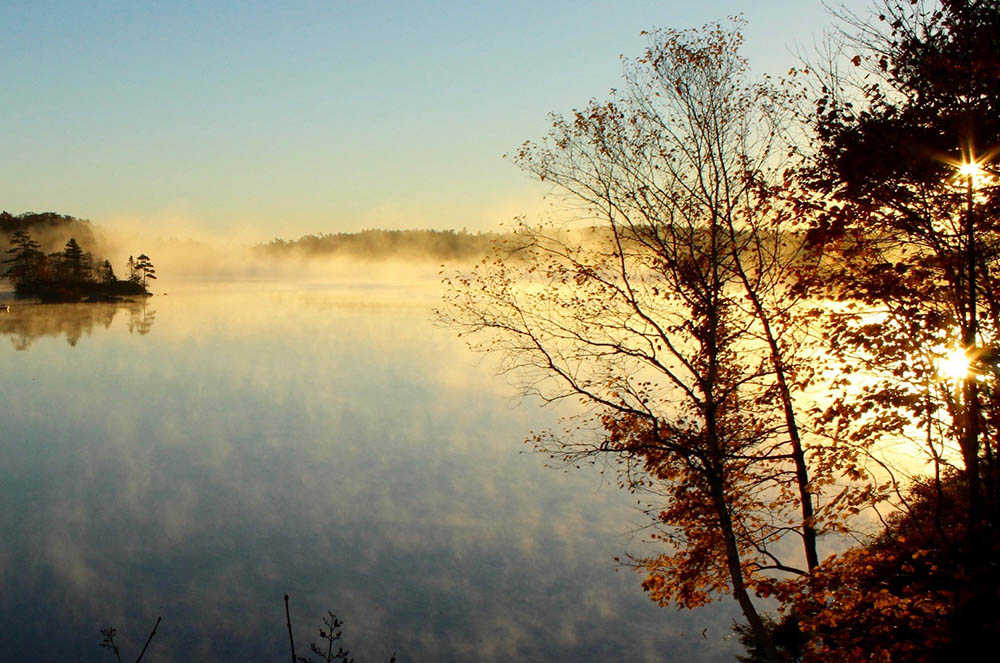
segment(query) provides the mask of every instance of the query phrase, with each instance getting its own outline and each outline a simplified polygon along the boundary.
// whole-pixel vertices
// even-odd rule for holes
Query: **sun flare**
[[[971,370],[971,363],[967,354],[964,349],[959,348],[952,351],[942,357],[938,365],[938,372],[942,378],[956,381],[965,379]]]
[[[957,172],[963,177],[976,177],[982,173],[982,169],[980,163],[972,161],[973,162],[962,162],[957,168]]]

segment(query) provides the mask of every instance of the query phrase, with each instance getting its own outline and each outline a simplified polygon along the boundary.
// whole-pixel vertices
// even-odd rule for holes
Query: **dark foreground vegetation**
[[[116,275],[110,261],[97,259],[82,247],[75,237],[70,237],[60,251],[45,252],[41,243],[32,237],[32,231],[40,232],[50,238],[58,233],[82,229],[93,239],[89,223],[71,217],[50,213],[12,216],[5,211],[0,218],[0,227],[10,233],[2,273],[13,284],[15,297],[37,299],[43,302],[113,302],[136,296],[148,296],[147,282],[156,278],[155,269],[149,257],[142,253],[137,258],[129,257],[127,267],[128,277],[121,281]]]
[[[621,487],[640,496],[657,554],[627,558],[653,601],[691,609],[730,594],[746,619],[739,629],[750,661],[950,661],[982,659],[1000,632],[1000,5],[994,0],[880,0],[865,17],[843,13],[817,66],[805,66],[783,81],[753,79],[741,54],[741,23],[652,32],[644,56],[627,64],[620,90],[565,117],[555,115],[549,135],[511,154],[515,163],[554,187],[589,224],[600,225],[611,242],[580,243],[556,223],[522,224],[516,256],[501,246],[477,268],[444,279],[448,294],[438,319],[457,328],[476,350],[495,354],[525,392],[547,401],[580,400],[586,412],[560,430],[538,432],[528,441],[568,466],[588,462],[617,470]],[[760,597],[776,599],[781,612],[770,617],[761,611]]]
[[[350,656],[350,651],[343,648],[343,633],[341,628],[345,624],[332,611],[322,618],[323,626],[317,631],[322,645],[311,642],[309,648],[316,659],[306,656],[297,655],[289,603],[289,597],[286,593],[284,597],[285,612],[291,663],[316,663],[320,661],[324,663],[354,663],[355,659]],[[113,627],[107,627],[100,630],[102,637],[100,647],[110,650],[117,663],[122,663],[122,653],[115,639],[118,630]],[[163,618],[158,617],[153,627],[134,663],[140,663],[156,633]],[[395,663],[396,657],[394,653],[390,658],[389,663]]]

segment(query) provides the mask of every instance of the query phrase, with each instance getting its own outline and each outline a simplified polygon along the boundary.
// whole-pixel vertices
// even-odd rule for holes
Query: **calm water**
[[[345,644],[360,661],[435,661],[732,661],[728,624],[735,613],[729,603],[691,614],[657,607],[647,600],[634,573],[617,569],[612,557],[643,548],[629,526],[639,521],[630,497],[603,483],[595,471],[558,472],[520,443],[528,432],[555,424],[559,413],[526,402],[516,406],[507,387],[450,332],[430,323],[434,290],[399,286],[343,287],[232,285],[162,287],[169,292],[138,305],[18,306],[0,316],[0,655],[4,661],[112,661],[111,653],[98,647],[101,626],[116,625],[125,659],[134,660],[157,615],[164,619],[144,661],[288,661],[283,594],[290,594],[298,654],[305,654],[327,609],[345,620]]]

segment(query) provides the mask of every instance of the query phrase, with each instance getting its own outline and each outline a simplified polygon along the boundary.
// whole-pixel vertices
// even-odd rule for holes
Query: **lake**
[[[439,300],[434,286],[384,283],[365,285],[269,283],[160,284],[167,293],[133,305],[21,305],[0,314],[0,532],[0,657],[5,661],[113,661],[112,653],[99,647],[101,627],[115,625],[124,660],[134,661],[158,615],[164,618],[143,661],[288,661],[283,595],[289,593],[297,653],[305,656],[328,609],[344,620],[344,644],[359,661],[445,661],[731,661],[738,648],[728,628],[737,611],[730,600],[691,614],[648,602],[633,571],[616,566],[614,556],[644,550],[634,498],[618,490],[593,468],[560,472],[522,443],[528,432],[558,425],[560,411],[514,400],[512,389],[450,331],[433,325],[431,309]]]

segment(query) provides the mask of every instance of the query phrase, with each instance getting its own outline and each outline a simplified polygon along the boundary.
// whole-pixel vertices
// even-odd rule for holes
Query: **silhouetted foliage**
[[[325,649],[315,643],[310,643],[310,648],[313,654],[317,655],[325,663],[332,663],[337,660],[343,663],[354,663],[355,659],[349,655],[349,651],[343,649],[342,631],[339,629],[344,625],[332,611],[328,611],[327,616],[323,616],[323,626],[319,630],[319,636],[321,640],[326,642]],[[313,659],[296,655],[289,604],[289,598],[287,593],[284,597],[286,617],[286,624],[288,632],[291,658],[292,663],[316,663]],[[395,663],[396,657],[394,653],[388,663]]]
[[[99,645],[100,647],[110,649],[115,658],[118,663],[122,663],[121,653],[120,649],[114,639],[117,632],[116,628],[110,627],[100,629],[103,638]],[[162,618],[158,617],[142,649],[135,660],[135,663],[140,663],[148,648],[150,643],[155,635]]]
[[[319,638],[326,641],[326,652],[316,643],[311,643],[310,647],[313,653],[327,663],[338,661],[345,663],[354,663],[354,658],[349,657],[349,651],[343,649],[341,645],[342,633],[339,629],[343,626],[343,622],[338,619],[334,613],[328,612],[327,616],[323,617],[324,627],[319,629]],[[299,657],[300,663],[314,663],[313,659],[305,657]],[[337,645],[336,651],[332,648]]]
[[[803,654],[806,661],[855,660],[907,662],[976,660],[982,655],[1000,629],[1000,539],[994,529],[981,530],[973,540],[968,522],[968,493],[963,476],[955,471],[940,481],[926,480],[915,483],[905,496],[905,509],[890,516],[883,531],[866,544],[855,547],[824,562],[810,577],[775,589],[788,615],[794,615],[804,634]]]
[[[852,303],[842,314],[829,319],[826,331],[831,351],[851,359],[857,368],[873,368],[886,378],[860,385],[844,383],[855,396],[836,399],[824,415],[834,437],[876,437],[863,428],[900,436],[915,423],[926,433],[926,452],[937,466],[952,447],[959,450],[970,496],[970,518],[998,518],[1000,410],[993,384],[981,381],[1000,342],[1000,192],[993,163],[1000,150],[1000,4],[990,0],[948,0],[932,3],[885,0],[876,3],[876,21],[846,15],[837,48],[852,56],[848,72],[827,71],[812,120],[818,152],[803,181],[821,196],[808,238],[812,247],[826,256],[825,290],[815,294]],[[939,379],[938,368],[943,356],[960,348],[977,370],[967,372],[958,391]]]
[[[135,272],[143,288],[145,289],[149,279],[156,279],[155,270],[150,258],[144,254],[140,254],[136,260],[134,266]]]
[[[804,637],[799,626],[798,621],[794,616],[783,617],[779,622],[768,616],[764,616],[763,621],[771,634],[774,645],[783,663],[801,663],[804,643]],[[741,663],[767,663],[768,659],[766,654],[761,648],[750,627],[746,624],[734,623],[733,631],[745,649],[745,655],[737,655],[737,660]]]
[[[319,636],[321,640],[326,642],[325,649],[315,643],[310,644],[311,651],[325,663],[355,663],[355,659],[349,655],[349,651],[342,649],[342,630],[343,623],[331,610],[323,619],[323,626],[319,630]],[[121,651],[115,640],[118,630],[110,626],[99,630],[102,636],[99,646],[110,650],[117,663],[122,663]],[[317,663],[314,659],[296,655],[291,621],[288,594],[284,598],[291,659],[292,663]],[[162,619],[158,617],[142,649],[134,663],[140,663],[157,631]],[[395,652],[390,658],[389,663],[396,663],[396,657]]]
[[[102,264],[97,267],[96,277],[99,282],[109,284],[116,282],[117,278],[114,272],[113,267],[109,261],[105,260]]]
[[[789,620],[793,616],[804,632],[803,660],[939,661],[974,660],[990,649],[1000,626],[1000,412],[997,363],[1000,334],[1000,223],[996,160],[1000,150],[1000,4],[981,0],[945,0],[935,3],[882,0],[870,20],[846,13],[835,49],[850,61],[847,72],[831,67],[821,73],[823,82],[812,119],[817,155],[802,179],[813,193],[808,244],[823,256],[821,288],[811,290],[817,298],[840,301],[817,319],[825,348],[846,367],[833,383],[834,390],[818,403],[816,426],[836,444],[874,454],[880,444],[905,442],[925,454],[933,476],[904,483],[890,475],[881,485],[871,478],[875,492],[895,492],[898,510],[883,518],[883,531],[823,563],[808,576],[760,588],[777,596]],[[965,364],[956,376],[942,375],[942,360],[956,352]]]
[[[2,274],[13,282],[16,298],[35,298],[47,302],[96,301],[120,301],[123,297],[149,295],[146,286],[147,279],[156,279],[155,270],[148,256],[141,254],[139,263],[133,263],[131,257],[129,265],[131,278],[127,281],[119,281],[115,276],[110,262],[106,260],[95,268],[93,256],[84,250],[74,237],[66,242],[63,251],[46,255],[39,250],[40,246],[26,230],[15,230],[10,238],[10,248],[5,252],[11,256],[2,262],[8,266]]]
[[[63,276],[73,281],[81,281],[90,278],[88,261],[88,254],[85,254],[75,238],[70,238],[66,245],[64,250],[60,256]]]
[[[12,280],[15,284],[32,279],[39,270],[42,262],[45,258],[44,254],[40,251],[40,245],[32,239],[26,230],[15,230],[10,239],[10,248],[5,252],[12,257],[3,260],[4,264],[9,264],[3,275]]]

